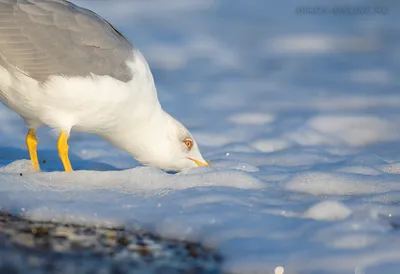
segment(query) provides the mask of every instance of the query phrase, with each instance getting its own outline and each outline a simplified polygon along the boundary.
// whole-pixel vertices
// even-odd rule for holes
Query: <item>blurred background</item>
[[[128,37],[145,55],[153,71],[160,99],[165,109],[182,120],[188,127],[198,131],[198,138],[201,145],[218,147],[234,142],[249,141],[257,146],[256,139],[279,138],[292,144],[309,145],[342,145],[361,146],[383,141],[394,141],[399,135],[399,82],[396,74],[399,69],[399,4],[395,1],[305,1],[289,0],[272,2],[260,0],[195,0],[89,1],[75,1],[98,12],[123,31]],[[267,151],[280,146],[279,142],[268,143],[265,148],[260,141],[257,147]]]
[[[183,122],[194,134],[206,154],[215,159],[223,156],[214,149],[271,152],[275,152],[286,148],[330,146],[362,147],[374,153],[383,153],[387,156],[398,154],[397,140],[400,140],[400,99],[398,73],[400,61],[399,40],[400,16],[399,3],[393,0],[366,1],[346,0],[333,1],[321,0],[317,1],[209,0],[72,0],[77,4],[95,11],[121,30],[146,57],[154,74],[160,100],[165,110]],[[20,138],[22,149],[26,129],[14,125],[23,122],[15,115],[1,107],[3,115],[3,142],[7,143],[11,139]],[[102,159],[102,155],[96,153],[92,142],[81,143],[73,141],[85,139],[87,135],[73,134],[70,144],[81,157]],[[126,156],[126,166],[131,166],[135,161]],[[110,147],[107,158],[113,150],[120,157],[124,154]],[[41,147],[49,145],[54,150],[53,142],[42,142]],[[88,143],[92,146],[92,153],[87,152]],[[99,139],[99,146],[106,145]]]

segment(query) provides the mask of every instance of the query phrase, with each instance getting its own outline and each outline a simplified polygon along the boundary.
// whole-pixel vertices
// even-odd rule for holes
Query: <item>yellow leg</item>
[[[38,141],[35,134],[36,133],[35,129],[29,129],[29,130],[26,136],[26,145],[28,149],[29,153],[33,168],[38,171],[40,170],[40,168],[37,153],[37,149]]]
[[[60,134],[57,144],[57,145],[59,156],[63,164],[65,171],[68,172],[72,171],[72,167],[68,156],[68,152],[69,148],[68,143],[68,136],[66,132],[64,131],[63,130]]]

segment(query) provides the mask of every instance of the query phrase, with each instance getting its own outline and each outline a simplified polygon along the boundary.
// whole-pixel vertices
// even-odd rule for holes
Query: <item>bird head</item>
[[[165,112],[163,119],[160,119],[161,123],[156,122],[157,126],[153,126],[151,136],[148,137],[143,145],[146,148],[140,156],[136,157],[139,161],[146,165],[157,167],[169,171],[179,171],[190,168],[209,165],[204,159],[200,152],[198,145],[192,134],[177,120]]]
[[[154,115],[140,125],[136,124],[134,128],[138,129],[134,131],[125,130],[126,134],[122,137],[123,141],[118,139],[122,136],[112,136],[108,138],[113,144],[127,151],[138,161],[145,165],[159,168],[168,171],[174,171],[178,172],[183,170],[201,166],[208,166],[209,164],[205,161],[193,136],[181,123],[167,113],[163,112],[159,115]]]

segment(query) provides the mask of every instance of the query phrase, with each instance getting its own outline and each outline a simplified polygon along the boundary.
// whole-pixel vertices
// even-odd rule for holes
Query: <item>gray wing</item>
[[[38,81],[45,82],[50,76],[61,75],[68,77],[77,76],[88,76],[92,73],[96,75],[108,75],[124,82],[131,80],[133,76],[131,70],[127,67],[126,62],[132,55],[133,47],[126,38],[109,23],[91,11],[79,7],[67,1],[61,0],[0,0],[0,63],[9,64]]]

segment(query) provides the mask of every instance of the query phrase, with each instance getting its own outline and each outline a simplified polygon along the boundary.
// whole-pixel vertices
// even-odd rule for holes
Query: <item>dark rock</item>
[[[200,244],[163,238],[157,235],[138,229],[94,227],[71,224],[64,224],[49,222],[37,222],[13,216],[0,211],[0,274],[27,273],[47,274],[56,273],[86,274],[93,273],[115,274],[144,273],[199,273],[216,274],[221,273],[222,258],[218,252],[205,247]]]

